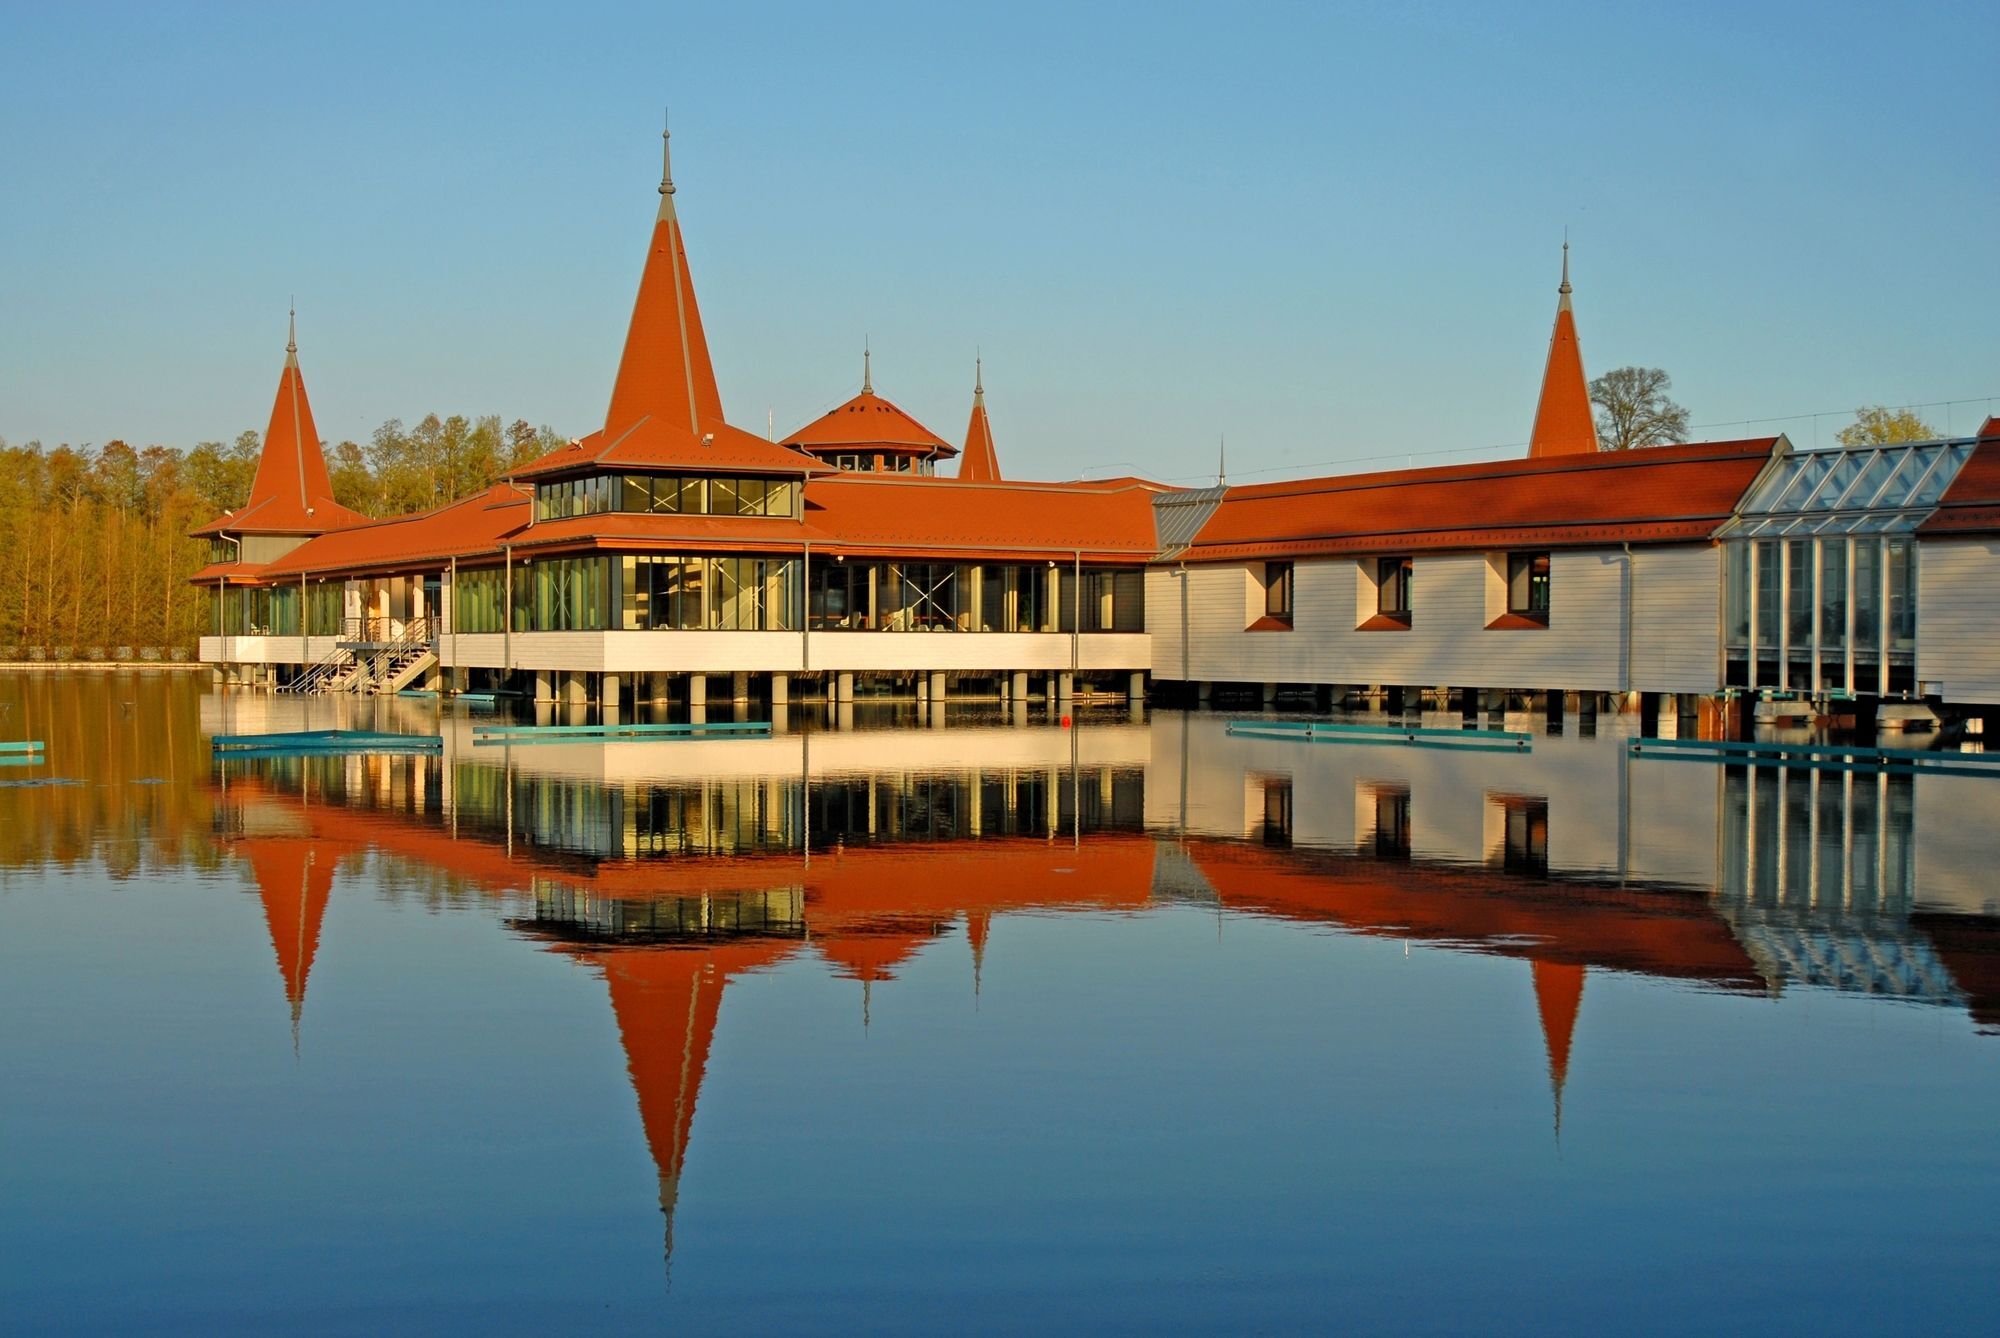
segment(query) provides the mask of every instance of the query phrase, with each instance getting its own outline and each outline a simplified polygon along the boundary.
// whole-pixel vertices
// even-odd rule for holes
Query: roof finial
[[[1218,476],[1217,486],[1222,487],[1226,486],[1226,434],[1219,436]]]
[[[975,399],[983,399],[983,361],[976,349],[975,364]]]
[[[864,335],[864,381],[861,393],[872,394],[872,377],[871,354],[868,338]]]
[[[288,354],[295,354],[297,350],[296,341],[296,317],[295,296],[291,300],[288,321],[288,341],[287,350]]]
[[[1567,228],[1565,228],[1562,263],[1562,276],[1559,288],[1560,301],[1559,307],[1566,310],[1570,305],[1571,286],[1569,276],[1569,243],[1567,235]]]
[[[663,174],[662,181],[658,189],[661,196],[671,196],[676,192],[671,175],[670,124],[666,110],[663,108]]]

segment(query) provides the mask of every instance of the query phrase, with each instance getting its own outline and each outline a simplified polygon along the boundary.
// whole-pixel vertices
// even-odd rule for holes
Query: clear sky
[[[1882,402],[1970,401],[1924,411],[1939,426],[1968,431],[2000,398],[2000,5],[1928,5],[751,5],[61,5],[4,0],[5,72],[0,94],[0,437],[189,445],[264,424],[282,356],[287,298],[297,294],[301,355],[323,435],[362,438],[386,417],[493,412],[581,433],[600,427],[655,207],[661,106],[672,104],[678,201],[727,411],[740,426],[789,430],[858,389],[863,334],[873,341],[877,387],[954,443],[963,435],[978,348],[1003,467],[1018,478],[1135,471],[1166,479],[1208,475],[1226,433],[1232,479],[1359,462],[1509,455],[1526,442],[1568,227],[1586,371],[1633,363],[1664,367],[1703,438],[1740,433],[1744,421]],[[1803,446],[1846,419],[1777,422]]]

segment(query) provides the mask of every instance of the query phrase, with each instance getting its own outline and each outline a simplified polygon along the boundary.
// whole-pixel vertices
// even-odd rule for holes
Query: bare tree
[[[1667,395],[1672,381],[1662,369],[1626,366],[1605,373],[1589,383],[1590,398],[1598,410],[1596,427],[1603,450],[1624,450],[1674,443],[1686,440],[1690,414]]]

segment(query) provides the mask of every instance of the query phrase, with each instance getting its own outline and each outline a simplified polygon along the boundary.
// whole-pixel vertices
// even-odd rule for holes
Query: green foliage
[[[49,657],[119,656],[124,650],[193,650],[195,641],[212,623],[209,591],[190,585],[190,577],[208,563],[207,543],[190,538],[188,532],[245,503],[262,453],[259,433],[245,430],[229,442],[205,441],[186,451],[157,445],[136,449],[120,439],[93,447],[0,444],[0,660],[28,656],[37,648]],[[363,445],[348,440],[323,448],[337,501],[371,517],[427,509],[478,493],[506,470],[564,444],[551,427],[531,428],[524,420],[432,414],[408,430],[392,418]]]
[[[1838,432],[1835,439],[1843,446],[1850,447],[1934,440],[1943,436],[1911,409],[1895,409],[1879,406],[1862,406],[1857,410],[1856,421]]]

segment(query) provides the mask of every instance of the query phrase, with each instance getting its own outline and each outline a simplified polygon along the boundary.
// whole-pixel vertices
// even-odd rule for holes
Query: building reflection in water
[[[1974,780],[1946,790],[1941,778],[1637,764],[1613,741],[1546,740],[1532,755],[1460,756],[1405,750],[1256,747],[1213,733],[1192,765],[1188,720],[1168,716],[1083,749],[1075,734],[1006,735],[1018,756],[991,769],[815,769],[810,739],[787,739],[796,770],[732,775],[688,753],[688,773],[617,780],[577,774],[572,760],[485,753],[233,763],[217,772],[219,832],[243,853],[259,891],[296,1029],[337,863],[372,849],[428,870],[462,894],[499,897],[513,929],[603,975],[656,1169],[670,1255],[679,1184],[724,993],[731,980],[809,955],[857,986],[859,1023],[867,1024],[872,990],[928,946],[963,930],[971,989],[978,990],[993,922],[1009,913],[1069,909],[1128,912],[1185,903],[1524,962],[1536,1009],[1558,1135],[1590,972],[1610,970],[1754,997],[1802,984],[1967,1010],[1984,1030],[2000,1027],[2000,936],[1979,897],[1986,873],[1949,849],[1926,862],[1923,811],[1931,803],[1993,806]],[[875,747],[894,752],[902,735],[877,735]]]

